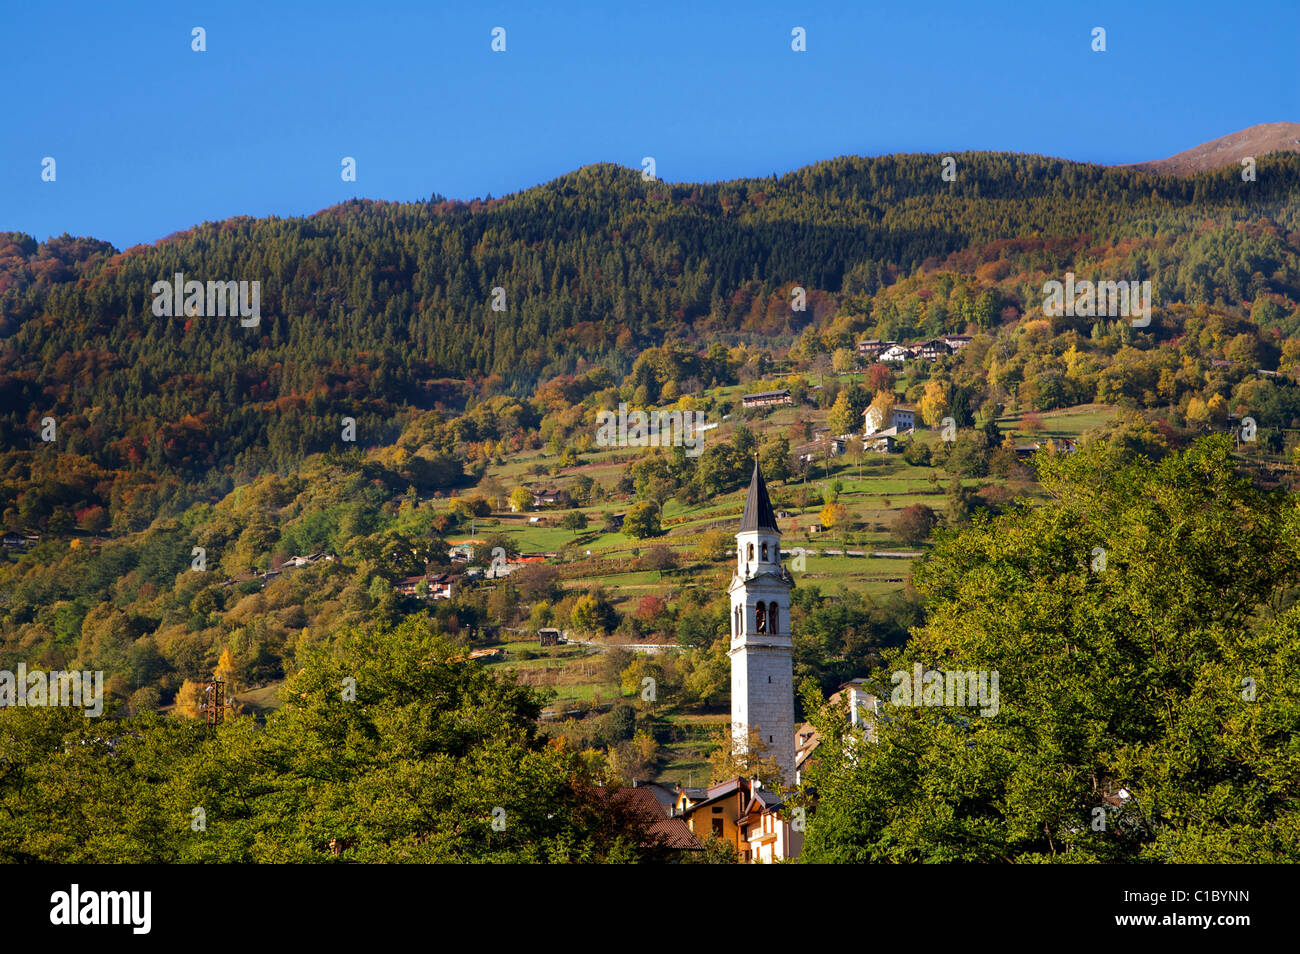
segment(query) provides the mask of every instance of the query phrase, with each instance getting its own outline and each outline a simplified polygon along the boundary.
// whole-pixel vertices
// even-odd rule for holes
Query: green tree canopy
[[[1108,474],[1104,446],[1041,463],[1047,505],[977,520],[963,532],[942,532],[935,551],[914,577],[917,588],[928,597],[926,622],[885,670],[926,669],[999,672],[998,712],[893,705],[892,678],[882,678],[884,706],[871,744],[844,727],[843,714],[826,709],[816,717],[827,740],[809,777],[821,797],[809,828],[806,861],[1064,861],[1203,862],[1300,860],[1300,749],[1296,743],[1300,719],[1300,609],[1286,598],[1300,568],[1297,500],[1263,493],[1235,470],[1226,440],[1213,437],[1155,464],[1143,459]]]
[[[535,729],[540,704],[534,692],[485,671],[431,630],[427,620],[412,618],[393,628],[343,634],[330,645],[301,648],[305,665],[284,688],[286,703],[260,730],[252,718],[232,718],[210,733],[200,722],[154,715],[119,722],[110,727],[68,709],[8,707],[0,711],[0,859],[9,862],[273,862],[342,861],[485,862],[629,861],[664,857],[628,810],[597,785],[606,780],[575,753],[545,740]]]

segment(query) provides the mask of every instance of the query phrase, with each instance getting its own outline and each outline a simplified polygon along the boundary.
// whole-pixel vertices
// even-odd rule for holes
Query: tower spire
[[[740,532],[759,530],[779,532],[767,489],[759,467],[757,455],[739,528]]]

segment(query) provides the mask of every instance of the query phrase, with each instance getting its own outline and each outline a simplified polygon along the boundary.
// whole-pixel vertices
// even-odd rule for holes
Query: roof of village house
[[[430,573],[409,577],[398,581],[398,585],[405,584],[418,584],[419,582],[426,581],[431,583],[442,582],[452,579],[452,574],[444,572]]]
[[[681,790],[679,786],[657,781],[645,781],[633,779],[633,787],[642,788],[652,793],[667,812],[671,813],[671,810],[675,805]]]
[[[770,499],[756,459],[746,500],[742,514],[739,531],[765,530],[779,532]]]
[[[648,787],[596,788],[600,796],[611,802],[624,805],[641,825],[646,835],[645,844],[681,850],[701,850],[703,846],[682,817],[669,817],[668,810]]]
[[[769,790],[760,787],[752,789],[752,793],[739,817],[739,821],[743,822],[764,812],[771,812],[780,809],[784,803],[780,797]]]
[[[699,790],[700,797],[691,799],[692,803],[689,810],[693,811],[742,790],[744,781],[739,776],[711,786],[704,790]]]

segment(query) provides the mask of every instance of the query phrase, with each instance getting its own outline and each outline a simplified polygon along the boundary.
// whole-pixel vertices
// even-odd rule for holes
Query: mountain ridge
[[[1278,122],[1257,124],[1199,144],[1167,158],[1136,163],[1120,164],[1112,168],[1129,168],[1161,175],[1187,176],[1238,164],[1246,157],[1256,158],[1278,152],[1300,152],[1300,122]]]

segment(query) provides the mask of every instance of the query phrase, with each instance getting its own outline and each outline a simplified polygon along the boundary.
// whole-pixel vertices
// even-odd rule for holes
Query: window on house
[[[722,818],[712,818],[712,832],[715,836],[722,837],[724,834],[724,823]]]

